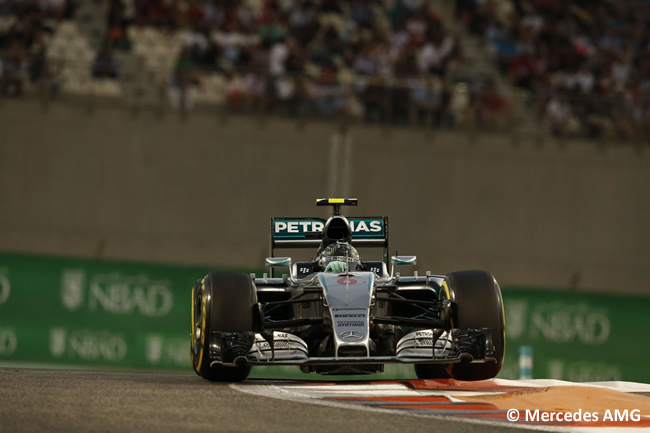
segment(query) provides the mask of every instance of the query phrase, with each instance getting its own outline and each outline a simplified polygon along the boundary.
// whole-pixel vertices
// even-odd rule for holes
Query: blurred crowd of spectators
[[[118,78],[120,66],[116,59],[115,51],[132,49],[129,28],[153,27],[168,35],[182,29],[184,36],[184,46],[174,67],[170,94],[183,94],[182,99],[189,100],[194,89],[200,92],[202,78],[209,74],[219,74],[225,82],[225,103],[233,110],[256,109],[277,112],[283,111],[291,115],[314,114],[321,117],[346,116],[362,117],[368,122],[444,126],[457,124],[467,113],[477,118],[486,126],[497,125],[493,115],[508,104],[489,79],[479,88],[457,84],[457,74],[462,58],[459,41],[445,29],[440,14],[425,0],[109,0],[105,41],[99,47],[91,68],[92,76],[99,78]],[[30,79],[36,81],[43,72],[45,61],[45,45],[39,35],[51,31],[53,20],[71,17],[74,4],[67,0],[0,1],[2,15],[14,18],[8,25],[1,27],[3,58],[2,78],[7,94],[21,94],[18,70],[28,69]]]
[[[171,89],[189,99],[194,90],[201,92],[203,78],[219,75],[225,87],[225,103],[233,110],[256,109],[298,115],[307,113],[325,117],[341,115],[362,117],[368,122],[402,124],[451,125],[472,121],[488,127],[507,126],[513,111],[510,102],[498,89],[494,78],[459,76],[462,55],[459,39],[445,28],[441,15],[424,0],[108,0],[106,36],[91,67],[94,77],[118,78],[119,66],[113,52],[131,50],[130,29],[152,27],[168,35],[182,30],[184,44],[172,70]],[[612,132],[626,139],[650,138],[650,0],[455,0],[456,19],[471,33],[483,38],[502,74],[515,85],[531,91],[530,105],[558,136],[580,135],[596,138]],[[0,93],[11,97],[22,93],[22,76],[36,83],[47,68],[45,38],[61,19],[72,17],[73,0],[0,0]]]
[[[199,86],[201,73],[220,73],[225,77],[227,89],[226,103],[235,110],[253,106],[269,110],[282,109],[293,115],[306,111],[325,117],[341,114],[363,115],[369,121],[404,124],[416,120],[440,124],[453,118],[449,104],[457,67],[461,57],[458,41],[444,29],[440,15],[424,0],[358,0],[348,1],[326,0],[227,0],[213,1],[113,0],[109,21],[109,37],[116,46],[128,46],[128,26],[153,26],[165,31],[186,30],[185,47],[178,59],[173,86]]]
[[[555,135],[585,135],[596,139],[611,131],[626,139],[650,139],[650,1],[644,0],[456,0],[456,16],[471,32],[484,38],[501,70],[514,84],[531,91],[533,98],[531,103],[541,116],[548,120]]]
[[[22,95],[25,76],[32,83],[38,82],[45,72],[47,67],[46,56],[46,35],[51,34],[60,20],[71,17],[73,5],[66,0],[42,0],[38,1],[2,0],[0,4],[0,96],[14,97]]]

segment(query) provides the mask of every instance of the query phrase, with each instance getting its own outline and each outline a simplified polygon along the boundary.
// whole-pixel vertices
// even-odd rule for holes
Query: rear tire
[[[493,357],[497,359],[496,363],[470,364],[448,364],[449,376],[457,380],[470,381],[484,380],[496,377],[500,371],[503,364],[505,349],[505,326],[502,296],[500,288],[495,278],[489,272],[469,270],[452,272],[446,276],[441,291],[441,296],[451,300],[454,304],[452,316],[452,328],[492,328]]]
[[[245,380],[251,370],[250,366],[211,366],[210,342],[220,339],[220,334],[225,332],[232,333],[251,334],[255,329],[255,321],[254,308],[257,303],[256,293],[250,276],[241,273],[229,272],[212,272],[197,282],[192,290],[192,301],[191,358],[194,371],[200,376],[210,381],[239,382]]]

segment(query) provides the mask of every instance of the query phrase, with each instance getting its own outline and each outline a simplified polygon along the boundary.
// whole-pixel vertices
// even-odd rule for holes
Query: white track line
[[[632,393],[639,392],[650,393],[650,384],[646,384],[633,382],[618,381],[598,382],[572,382],[553,379],[512,380],[502,379],[493,379],[495,385],[502,386],[519,386],[540,387],[563,386],[582,386],[603,388],[626,393]]]
[[[390,409],[347,403],[343,401],[323,400],[327,397],[381,397],[385,396],[400,397],[444,396],[449,398],[453,402],[461,401],[453,396],[458,396],[498,394],[502,392],[482,391],[461,391],[438,389],[416,389],[397,383],[393,384],[359,385],[342,383],[335,385],[302,385],[290,384],[284,385],[276,383],[266,385],[240,384],[233,384],[229,387],[241,392],[260,396],[348,409],[388,412],[402,415],[450,420],[466,423],[498,425],[529,430],[556,432],[595,433],[627,433],[650,432],[650,428],[617,427],[579,427],[536,425],[530,425],[492,420],[484,418],[456,417],[445,415],[406,412],[396,409]],[[589,386],[615,390],[623,392],[650,392],[650,385],[630,382],[606,382],[576,383],[546,379],[522,381],[495,379],[495,386],[519,386],[538,387],[561,386]]]

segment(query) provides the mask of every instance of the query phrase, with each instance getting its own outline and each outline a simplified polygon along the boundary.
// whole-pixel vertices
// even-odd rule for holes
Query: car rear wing
[[[327,219],[304,217],[272,217],[270,224],[270,249],[271,257],[274,257],[274,250],[280,248],[317,248],[321,244],[322,232]],[[364,247],[376,247],[384,249],[384,262],[388,263],[388,217],[347,217],[352,229],[352,244],[355,248]]]

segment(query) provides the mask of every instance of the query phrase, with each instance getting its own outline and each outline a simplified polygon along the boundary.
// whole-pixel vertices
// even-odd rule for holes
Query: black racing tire
[[[212,272],[197,282],[192,290],[192,299],[191,358],[193,369],[198,375],[210,381],[233,382],[239,382],[246,379],[251,370],[251,366],[210,366],[211,361],[208,348],[210,338],[214,338],[215,333],[228,332],[240,332],[245,333],[254,332],[256,324],[254,310],[257,303],[256,293],[250,276],[246,274],[233,272]]]
[[[469,270],[452,272],[446,276],[441,291],[441,296],[452,301],[452,328],[491,328],[496,363],[468,364],[461,363],[448,365],[448,371],[451,378],[464,381],[473,381],[490,379],[496,377],[502,368],[505,351],[505,321],[502,297],[500,287],[492,274],[486,271]]]

